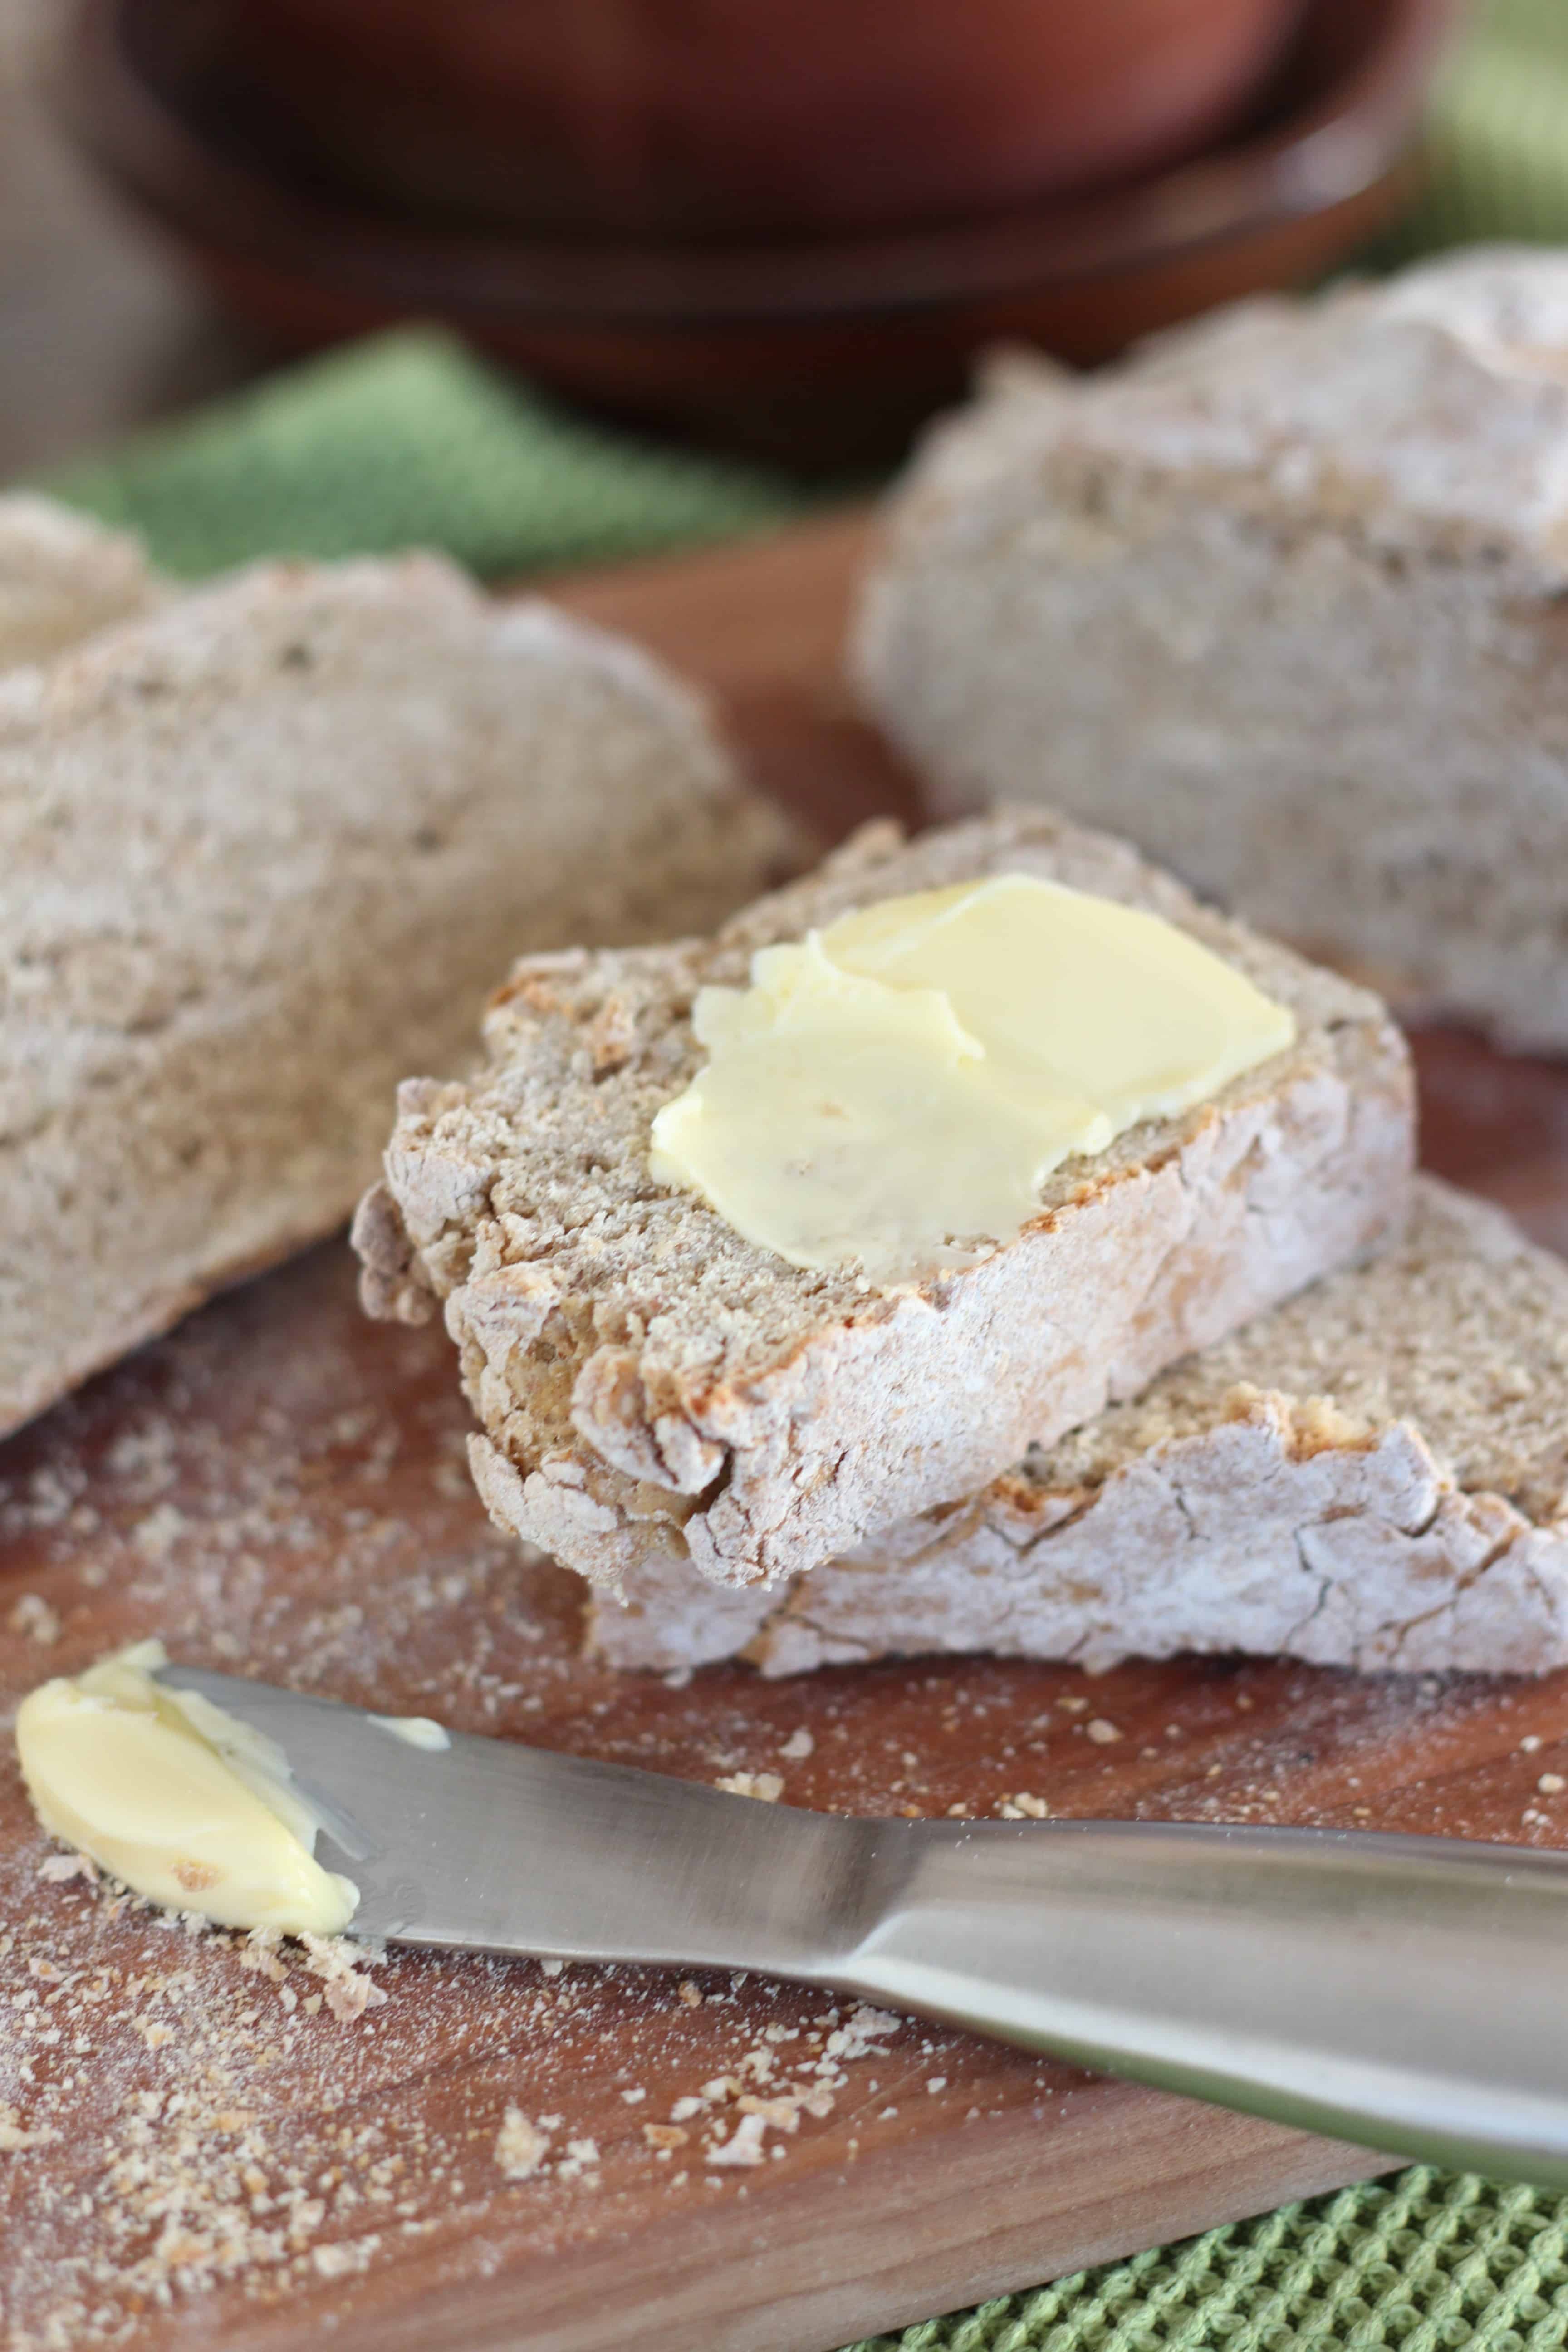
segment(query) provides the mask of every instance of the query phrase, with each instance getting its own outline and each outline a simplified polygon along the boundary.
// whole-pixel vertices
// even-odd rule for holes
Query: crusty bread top
[[[43,661],[107,625],[152,609],[170,592],[149,565],[139,544],[128,535],[110,531],[50,499],[18,491],[0,498],[0,669]]]
[[[328,893],[348,941],[357,925],[371,954],[382,905],[403,893],[405,860],[442,860],[494,887],[494,838],[464,818],[497,763],[516,761],[516,859],[547,862],[557,834],[575,856],[580,841],[586,739],[609,829],[615,824],[618,770],[643,761],[649,707],[690,725],[690,761],[670,782],[683,797],[706,780],[716,804],[732,793],[729,772],[691,696],[629,646],[536,604],[495,607],[443,560],[422,556],[329,567],[261,565],[140,621],[102,632],[46,668],[14,671],[0,687],[0,964],[8,1040],[0,1136],[16,1136],[93,1077],[115,1037],[132,1045],[164,1026],[233,1017],[224,991],[269,984],[281,911]],[[408,980],[425,1028],[451,1029],[453,1010],[434,1001],[444,954],[433,940],[428,991]],[[319,961],[324,985],[341,986],[340,942],[304,928],[295,953]],[[614,846],[606,845],[606,894],[624,898]],[[656,813],[638,809],[645,852],[656,852]],[[430,1041],[414,1034],[405,1049],[419,1057]],[[574,704],[591,722],[573,730]]]
[[[1568,1263],[1530,1243],[1503,1212],[1426,1175],[1417,1180],[1407,1234],[1372,1264],[1328,1277],[1229,1337],[1160,1375],[1138,1399],[1111,1405],[1091,1423],[1027,1459],[1022,1474],[1042,1490],[1093,1488],[1154,1446],[1210,1429],[1232,1417],[1238,1388],[1281,1393],[1301,1406],[1321,1399],[1324,1443],[1410,1421],[1465,1492],[1500,1495],[1537,1524],[1552,1524],[1568,1513]],[[1311,1413],[1301,1417],[1302,1437],[1312,1441]]]
[[[497,605],[443,560],[415,557],[331,566],[266,564],[99,634],[53,664],[0,677],[0,1427],[16,1420],[229,1277],[332,1228],[374,1170],[400,1076],[466,1059],[477,998],[517,946],[648,938],[714,921],[792,863],[786,821],[739,787],[700,698],[630,646],[537,604]]]
[[[1245,302],[1155,341],[1121,366],[1079,379],[1011,354],[991,370],[977,403],[933,433],[899,503],[914,529],[932,505],[965,509],[977,497],[1015,501],[1030,482],[1102,474],[1109,463],[1157,499],[1162,483],[1225,485],[1226,499],[1276,522],[1335,523],[1389,551],[1470,557],[1499,572],[1500,586],[1548,590],[1568,581],[1568,253],[1502,247],[1471,248],[1423,264],[1385,284],[1342,286],[1309,301],[1270,297]]]
[[[697,1195],[656,1185],[647,1169],[653,1116],[686,1085],[701,1059],[689,1016],[699,986],[745,982],[753,950],[883,898],[1001,871],[1031,871],[1147,908],[1189,931],[1295,1012],[1300,1036],[1289,1052],[1240,1076],[1217,1098],[1221,1104],[1269,1097],[1287,1072],[1322,1061],[1329,1034],[1352,1024],[1382,1028],[1378,1000],[1210,910],[1123,843],[1038,811],[1006,811],[905,844],[894,824],[871,825],[813,875],[758,902],[708,941],[684,941],[664,949],[525,958],[496,999],[485,1027],[489,1061],[468,1084],[407,1086],[387,1156],[388,1183],[418,1259],[414,1275],[441,1295],[506,1266],[562,1309],[573,1341],[554,1340],[549,1363],[515,1368],[536,1432],[571,1445],[571,1385],[581,1362],[603,1346],[632,1346],[651,1393],[666,1374],[684,1390],[745,1387],[827,1327],[890,1315],[911,1285],[878,1291],[852,1269],[802,1270],[746,1240]],[[1183,1117],[1131,1129],[1101,1155],[1067,1162],[1042,1189],[1043,1209],[1069,1202],[1118,1171],[1142,1167],[1197,1130],[1212,1111],[1203,1105]],[[398,1311],[399,1265],[385,1260],[366,1283],[373,1311]]]

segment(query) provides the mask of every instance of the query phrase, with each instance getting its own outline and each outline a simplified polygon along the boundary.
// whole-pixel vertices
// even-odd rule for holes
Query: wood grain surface
[[[330,1955],[258,1950],[55,1876],[8,1759],[0,1767],[0,2300],[15,2352],[221,2342],[239,2352],[526,2347],[532,2352],[810,2352],[1381,2168],[1375,2157],[947,2033],[863,2015],[774,1983],[397,1954],[346,1982]],[[358,1316],[347,1250],[336,1242],[237,1291],[84,1391],[0,1452],[0,1671],[6,1698],[128,1638],[160,1631],[180,1655],[460,1726],[696,1778],[776,1772],[786,1802],[871,1813],[988,1812],[1024,1793],[1064,1814],[1365,1824],[1568,1844],[1568,1679],[1389,1678],[1225,1660],[1126,1666],[1091,1683],[1073,1669],[984,1660],[892,1663],[771,1685],[728,1666],[682,1682],[612,1676],[578,1660],[575,1581],[490,1530],[462,1467],[465,1421],[442,1331],[370,1327]],[[866,526],[852,515],[741,549],[566,583],[566,602],[634,634],[711,684],[754,771],[835,834],[871,810],[910,806],[909,785],[852,717],[836,676],[844,611]],[[1568,1243],[1568,1074],[1437,1034],[1420,1041],[1432,1163],[1508,1202],[1541,1237]],[[726,2160],[746,2098],[767,2105],[759,2161]]]

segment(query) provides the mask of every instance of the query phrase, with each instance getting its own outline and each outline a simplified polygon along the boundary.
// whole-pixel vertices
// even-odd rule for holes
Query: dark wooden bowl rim
[[[1281,118],[1197,160],[1114,191],[947,226],[836,241],[681,247],[538,241],[427,227],[287,182],[218,144],[138,72],[130,28],[146,0],[79,0],[61,53],[57,94],[68,123],[96,161],[172,229],[315,279],[329,255],[334,283],[395,296],[403,311],[527,313],[561,322],[657,321],[662,327],[883,316],[996,297],[1159,260],[1353,200],[1384,176],[1405,143],[1436,53],[1453,20],[1457,0],[1312,0],[1317,10],[1348,6],[1379,20],[1348,72]]]

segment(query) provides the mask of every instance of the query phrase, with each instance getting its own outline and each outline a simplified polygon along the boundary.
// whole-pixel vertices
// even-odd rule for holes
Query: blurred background
[[[1568,0],[0,0],[0,478],[31,478],[149,533],[162,561],[192,572],[271,545],[319,553],[425,537],[491,572],[675,544],[771,520],[887,467],[925,416],[959,395],[977,351],[1021,341],[1082,365],[1211,304],[1478,235],[1568,238]]]

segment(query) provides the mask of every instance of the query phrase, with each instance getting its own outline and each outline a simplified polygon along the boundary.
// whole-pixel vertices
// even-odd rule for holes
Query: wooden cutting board
[[[526,2347],[532,2352],[811,2352],[1385,2168],[1370,2155],[768,1982],[402,1955],[351,1977],[164,1920],[51,1867],[8,1759],[0,1767],[0,2176],[6,2207],[0,2295],[14,2347],[222,2343],[233,2352]],[[487,1527],[462,1467],[465,1421],[442,1331],[370,1327],[357,1314],[348,1252],[336,1242],[235,1293],[78,1396],[0,1452],[0,1672],[8,1694],[155,1630],[183,1656],[455,1725],[696,1778],[778,1772],[787,1803],[873,1813],[989,1812],[1022,1792],[1065,1814],[1369,1824],[1568,1844],[1567,1677],[1531,1684],[1430,1677],[1371,1680],[1267,1662],[1129,1665],[1091,1684],[1072,1669],[980,1660],[894,1663],[768,1685],[742,1668],[622,1681],[579,1663],[574,1580],[523,1559]],[[713,686],[757,774],[837,833],[868,812],[909,807],[908,785],[853,719],[837,680],[837,652],[864,524],[851,516],[746,548],[568,583],[573,608],[628,630]],[[1431,1163],[1508,1202],[1539,1236],[1568,1245],[1568,1073],[1436,1034],[1420,1041]],[[745,2098],[765,2101],[760,2160],[724,2161]]]

